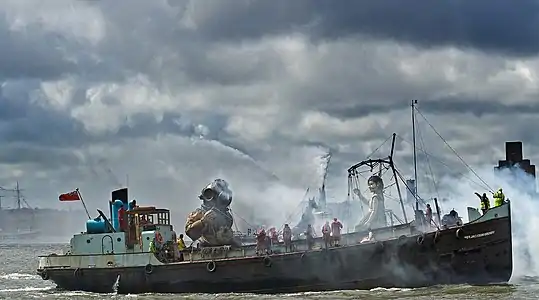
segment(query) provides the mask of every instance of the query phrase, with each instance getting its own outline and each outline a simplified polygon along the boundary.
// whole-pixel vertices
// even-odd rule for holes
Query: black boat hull
[[[510,215],[467,224],[461,227],[385,241],[304,252],[277,254],[267,257],[255,257],[235,258],[157,265],[151,267],[89,268],[75,270],[68,268],[52,268],[39,271],[43,278],[54,281],[60,289],[96,292],[112,292],[117,281],[117,293],[142,293],[147,292],[170,293],[214,293],[233,292],[274,293],[335,290],[346,289],[369,289],[379,287],[418,287],[442,284],[473,284],[477,285],[508,282],[512,274],[512,255],[511,222]]]

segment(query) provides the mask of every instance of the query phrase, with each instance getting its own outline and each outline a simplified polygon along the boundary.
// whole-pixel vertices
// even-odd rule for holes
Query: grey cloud
[[[521,104],[509,103],[504,103],[499,100],[491,101],[483,99],[466,99],[468,96],[459,97],[443,98],[435,100],[420,100],[418,109],[427,113],[436,115],[439,114],[457,113],[461,114],[465,113],[469,113],[477,117],[481,117],[487,115],[512,114],[539,114],[539,103],[525,103]],[[325,111],[329,114],[336,117],[345,119],[366,117],[372,114],[382,114],[394,111],[400,111],[410,106],[410,101],[403,100],[395,103],[384,105],[358,104],[343,108],[334,108],[328,107]]]
[[[161,116],[161,120],[157,120],[153,114],[149,113],[138,113],[130,116],[129,124],[125,123],[113,134],[109,134],[108,136],[111,140],[115,137],[122,138],[133,138],[154,136],[160,133],[167,134],[173,134],[185,136],[190,136],[196,133],[195,125],[184,119],[184,117],[179,114],[171,113],[166,113]]]
[[[51,79],[58,78],[65,74],[72,72],[76,69],[75,64],[66,59],[60,49],[62,47],[69,46],[69,42],[61,37],[53,34],[44,36],[36,33],[42,33],[38,28],[29,28],[23,32],[14,32],[9,30],[9,25],[4,17],[0,17],[0,38],[2,41],[2,46],[0,49],[0,78],[3,79],[37,78],[42,79]]]
[[[22,143],[32,143],[55,147],[71,147],[84,141],[85,135],[83,127],[81,123],[62,112],[49,108],[44,104],[42,100],[33,101],[30,97],[31,91],[36,91],[36,85],[30,82],[15,84],[6,83],[2,88],[2,95],[0,95],[0,139],[7,143],[15,142]]]
[[[388,44],[382,49],[372,38],[405,41],[424,46],[462,45],[514,54],[534,54],[535,42],[527,32],[513,35],[500,32],[497,39],[480,34],[488,22],[499,22],[490,26],[523,27],[530,22],[529,14],[505,24],[499,19],[485,20],[464,11],[478,9],[471,3],[442,7],[448,3],[422,3],[388,11],[389,2],[328,3],[299,1],[207,1],[179,2],[172,8],[163,1],[134,1],[129,7],[113,2],[86,2],[105,16],[106,35],[93,45],[79,44],[66,37],[51,38],[50,34],[32,26],[34,42],[26,48],[39,53],[34,56],[51,64],[50,68],[29,63],[5,76],[36,79],[3,95],[0,101],[0,148],[7,164],[21,164],[29,181],[36,180],[32,172],[46,170],[51,185],[43,191],[52,194],[68,186],[83,186],[96,205],[103,206],[111,188],[124,180],[122,174],[129,173],[134,197],[185,209],[198,205],[196,196],[202,186],[215,177],[222,176],[231,181],[241,203],[283,201],[297,201],[287,188],[304,189],[316,175],[315,148],[330,148],[335,155],[330,168],[333,189],[338,196],[345,194],[346,168],[365,157],[369,149],[364,145],[387,137],[394,131],[409,131],[409,100],[417,96],[422,111],[435,115],[445,128],[456,123],[443,113],[472,112],[485,118],[484,128],[491,125],[488,117],[508,109],[516,113],[537,112],[535,106],[515,105],[507,99],[473,99],[465,92],[460,99],[435,97],[460,91],[460,82],[450,83],[443,75],[426,73],[408,77],[398,69],[400,46]],[[321,111],[337,118],[319,126],[331,128],[331,122],[380,116],[380,124],[349,130],[304,133],[298,126],[305,111]],[[159,92],[146,97],[128,93],[92,99],[85,92],[98,83],[123,85],[123,81],[140,74],[147,78]],[[40,83],[64,76],[73,79],[74,93],[64,110],[53,109],[35,95]],[[103,124],[107,124],[105,109],[117,110],[122,117],[119,128],[98,134],[90,134],[84,129],[85,119],[71,117],[74,107],[80,112],[103,112]],[[465,70],[470,82],[503,69],[505,56],[482,60],[476,57],[457,62],[466,66],[472,60],[479,71]],[[250,117],[256,121],[243,127],[269,127],[264,139],[254,142],[240,135],[242,127],[234,134],[226,131],[232,117]],[[288,36],[300,31],[311,36],[315,44],[303,44],[288,53],[266,37]],[[410,175],[411,155],[403,143],[398,141],[396,158],[405,173]],[[443,134],[459,140],[470,137],[458,131],[481,126],[468,118],[452,131],[448,129]],[[502,132],[532,140],[536,139],[524,125],[513,125]],[[287,197],[260,194],[262,189],[274,185],[282,188]],[[524,3],[505,10],[514,14],[523,7],[532,13],[534,8]],[[473,154],[484,143],[476,141],[462,152]],[[426,59],[427,64],[446,59],[443,53]],[[34,53],[21,51],[25,58],[11,58],[16,61],[32,60]],[[483,8],[485,14],[497,9],[496,2]],[[182,105],[196,102],[199,94],[203,101],[195,108]],[[439,150],[430,138],[425,138],[430,150]],[[409,57],[425,53],[417,49],[406,53]],[[7,178],[17,178],[6,168],[1,169]],[[67,45],[58,53],[50,45]],[[494,84],[480,81],[481,88],[488,89]],[[105,148],[91,155],[93,146]],[[33,72],[21,69],[33,67],[43,71]],[[142,102],[155,100],[159,98],[151,107]],[[429,6],[427,15],[418,5]],[[299,70],[289,71],[297,61]],[[267,123],[272,113],[279,116]],[[271,104],[280,108],[271,113]],[[47,160],[43,165],[35,166],[41,160]],[[32,167],[25,166],[23,162],[32,162]],[[278,185],[273,173],[281,180]],[[8,43],[23,43],[8,39]],[[492,136],[482,138],[488,142]],[[185,142],[192,137],[195,142]]]
[[[455,46],[473,48],[505,54],[530,56],[539,53],[539,39],[536,33],[539,18],[539,2],[532,0],[520,1],[518,6],[504,0],[456,1],[414,1],[405,5],[392,0],[372,1],[351,1],[331,2],[319,0],[311,1],[282,1],[193,1],[193,10],[189,12],[196,22],[199,32],[213,39],[227,40],[225,39],[239,40],[249,38],[258,38],[265,35],[279,34],[295,31],[307,33],[316,39],[336,39],[346,36],[362,34],[376,38],[408,42],[425,47]]]
[[[512,115],[516,114],[520,115],[525,114],[539,114],[539,103],[534,102],[521,104],[513,103],[504,103],[504,101],[496,102],[498,101],[491,101],[479,99],[467,99],[465,95],[462,99],[458,97],[441,99],[436,101],[426,101],[421,103],[421,109],[427,112],[435,114],[460,113],[470,113],[477,117],[481,117],[485,115]]]
[[[322,19],[319,34],[323,36],[332,37],[342,35],[355,34],[359,32],[385,39],[392,39],[409,42],[423,46],[446,46],[453,45],[488,50],[513,55],[535,55],[539,49],[539,39],[536,34],[536,29],[539,24],[539,3],[533,0],[521,1],[518,6],[504,0],[460,1],[416,1],[402,5],[397,5],[395,1],[387,0],[356,3],[352,4],[348,2],[330,3],[323,1],[315,1],[310,3],[322,13]]]
[[[68,149],[57,149],[41,146],[35,146],[24,144],[11,143],[0,148],[0,156],[2,157],[1,164],[30,164],[33,168],[48,169],[54,169],[65,165],[76,166],[80,164],[80,159]]]

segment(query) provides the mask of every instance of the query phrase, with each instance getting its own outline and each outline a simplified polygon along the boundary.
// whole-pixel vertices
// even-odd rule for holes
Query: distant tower
[[[506,152],[506,160],[499,160],[498,166],[494,167],[495,172],[505,169],[514,170],[519,169],[530,175],[534,179],[527,182],[515,182],[515,184],[520,185],[525,185],[527,190],[528,190],[532,193],[536,194],[536,174],[535,165],[532,165],[529,159],[523,159],[523,149],[522,142],[518,141],[512,142],[506,142],[505,146]]]

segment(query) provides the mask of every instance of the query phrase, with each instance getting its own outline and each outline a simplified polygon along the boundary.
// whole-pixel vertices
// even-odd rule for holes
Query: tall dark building
[[[528,190],[536,194],[536,176],[535,165],[532,165],[529,159],[523,159],[523,149],[522,142],[518,141],[513,142],[506,142],[505,146],[506,152],[506,160],[499,160],[498,166],[494,167],[495,171],[499,171],[503,169],[515,170],[515,168],[523,171],[531,176],[530,180],[526,182],[514,182],[519,185],[525,184]]]

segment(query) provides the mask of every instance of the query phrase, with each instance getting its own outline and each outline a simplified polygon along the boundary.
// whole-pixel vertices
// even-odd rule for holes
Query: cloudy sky
[[[521,0],[517,6],[503,0],[475,1],[414,1],[404,6],[388,0],[364,1],[206,0],[130,0],[128,5],[121,1],[42,1],[4,0],[0,17],[0,186],[11,187],[19,180],[30,203],[37,206],[66,207],[57,200],[58,194],[79,187],[91,208],[105,207],[111,189],[125,183],[127,173],[132,196],[140,201],[168,206],[183,213],[197,207],[199,190],[213,178],[221,177],[229,181],[235,193],[235,205],[245,211],[248,204],[257,204],[257,209],[295,203],[320,177],[319,156],[330,150],[333,154],[328,187],[329,197],[341,200],[346,196],[346,168],[369,154],[394,132],[398,133],[396,161],[405,176],[412,177],[410,99],[418,99],[421,113],[471,166],[491,166],[503,157],[505,140],[523,140],[527,157],[538,163],[538,136],[532,132],[539,119],[538,85],[539,57],[539,2]],[[426,150],[461,173],[466,170],[419,115],[418,122]],[[433,173],[442,174],[450,170],[432,161]],[[380,155],[387,155],[387,146]]]

